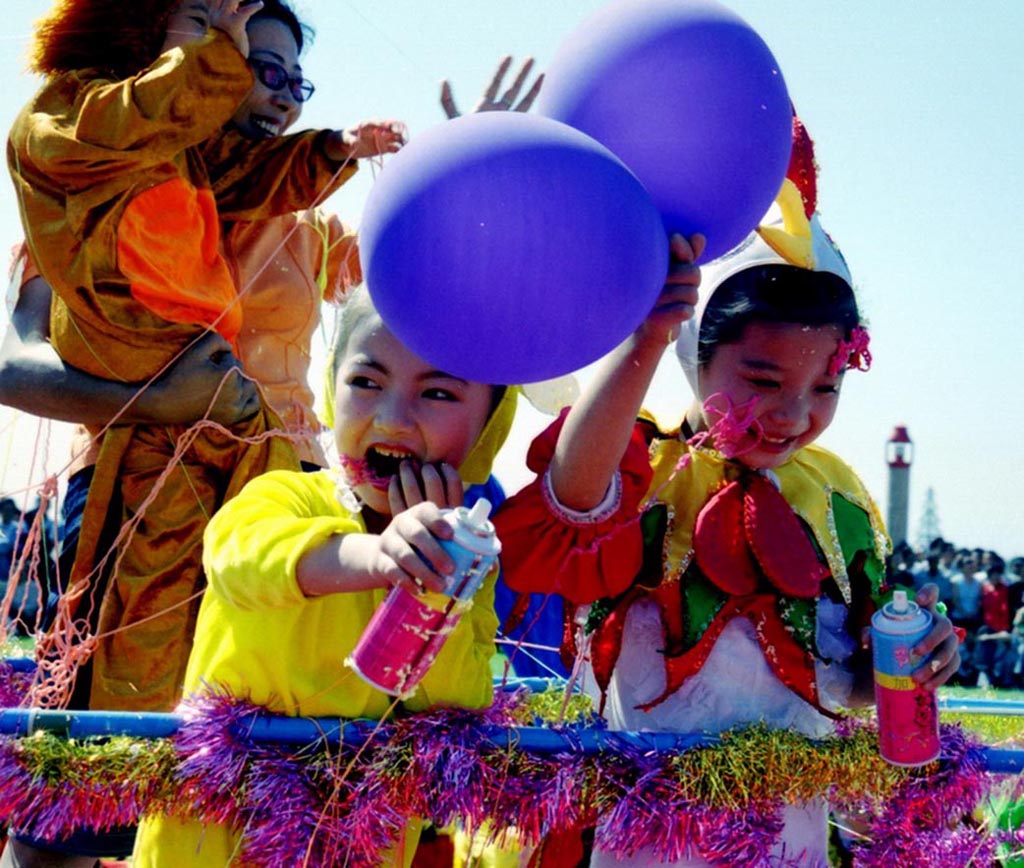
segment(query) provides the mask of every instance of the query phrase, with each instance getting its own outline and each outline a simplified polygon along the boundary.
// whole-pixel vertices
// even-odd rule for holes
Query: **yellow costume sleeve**
[[[303,604],[306,600],[296,581],[296,564],[303,554],[333,535],[365,531],[362,522],[346,513],[339,504],[328,499],[332,489],[299,485],[294,473],[283,471],[266,474],[251,481],[241,492],[218,511],[208,525],[204,538],[204,565],[210,587],[229,605],[245,610],[278,608]]]
[[[388,589],[304,597],[295,582],[295,565],[303,553],[334,533],[365,532],[362,520],[345,509],[336,498],[334,477],[327,471],[308,474],[280,470],[255,479],[217,513],[208,527],[204,542],[204,561],[209,583],[198,618],[194,645],[185,681],[186,694],[214,685],[282,714],[380,718],[393,704],[393,699],[363,682],[345,663]],[[440,705],[475,708],[488,706],[492,696],[492,678],[489,666],[498,622],[493,608],[495,575],[491,574],[446,641],[436,661],[406,706],[414,711]]]

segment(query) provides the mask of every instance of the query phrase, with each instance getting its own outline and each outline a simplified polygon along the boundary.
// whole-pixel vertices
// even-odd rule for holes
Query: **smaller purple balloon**
[[[415,353],[439,369],[470,380],[496,384],[532,383],[575,371],[603,356],[628,336],[648,314],[663,286],[668,266],[667,238],[657,209],[636,177],[606,148],[579,131],[545,117],[510,112],[472,114],[436,126],[419,135],[389,161],[369,193],[360,228],[360,253],[367,286],[385,325]]]
[[[617,0],[588,19],[565,39],[547,71],[537,110],[573,126],[602,142],[631,168],[646,187],[663,216],[667,230],[688,236],[697,230],[708,237],[703,261],[710,261],[731,249],[756,227],[778,193],[786,173],[791,149],[791,102],[779,67],[764,41],[743,19],[714,0]]]

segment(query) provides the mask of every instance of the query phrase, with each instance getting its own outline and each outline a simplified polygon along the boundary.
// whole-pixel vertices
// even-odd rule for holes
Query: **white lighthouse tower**
[[[888,505],[887,519],[888,531],[895,547],[907,541],[910,471],[913,455],[913,445],[905,426],[895,426],[892,434],[886,444],[886,458],[889,470]]]

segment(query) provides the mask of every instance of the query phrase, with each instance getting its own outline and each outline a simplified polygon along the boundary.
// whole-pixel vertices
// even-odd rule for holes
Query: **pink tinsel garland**
[[[778,803],[749,804],[735,810],[687,801],[674,782],[672,755],[626,746],[590,757],[573,750],[542,756],[491,744],[481,736],[481,727],[522,725],[522,695],[500,693],[493,708],[481,713],[446,709],[396,719],[360,748],[293,747],[257,743],[247,736],[246,718],[258,709],[244,701],[213,693],[194,699],[174,744],[178,756],[173,782],[184,817],[245,829],[242,857],[259,866],[348,864],[352,868],[376,866],[412,818],[422,817],[442,826],[456,819],[475,829],[488,821],[497,832],[514,825],[523,843],[534,843],[550,832],[595,825],[595,843],[619,857],[650,849],[664,862],[680,858],[687,844],[699,841],[702,851],[725,864],[768,865],[770,848],[779,828]],[[871,817],[869,841],[854,851],[855,864],[864,868],[909,864],[956,866],[995,864],[999,839],[962,824],[989,787],[979,746],[956,727],[943,727],[943,757],[934,772],[908,777],[879,815],[875,805],[835,803],[837,808]],[[150,796],[159,794],[108,779],[81,785],[29,778],[18,739],[0,739],[0,819],[50,834],[66,833],[76,826],[99,828],[136,821]],[[848,722],[846,735],[863,725]]]

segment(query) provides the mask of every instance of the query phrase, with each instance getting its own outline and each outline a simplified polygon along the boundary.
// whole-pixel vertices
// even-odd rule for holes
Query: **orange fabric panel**
[[[179,176],[136,195],[126,207],[118,226],[117,239],[118,269],[129,279],[132,297],[169,322],[199,324],[213,327],[229,341],[234,341],[241,327],[242,316],[233,279],[220,250],[220,224],[213,194],[209,189],[199,189]]]

